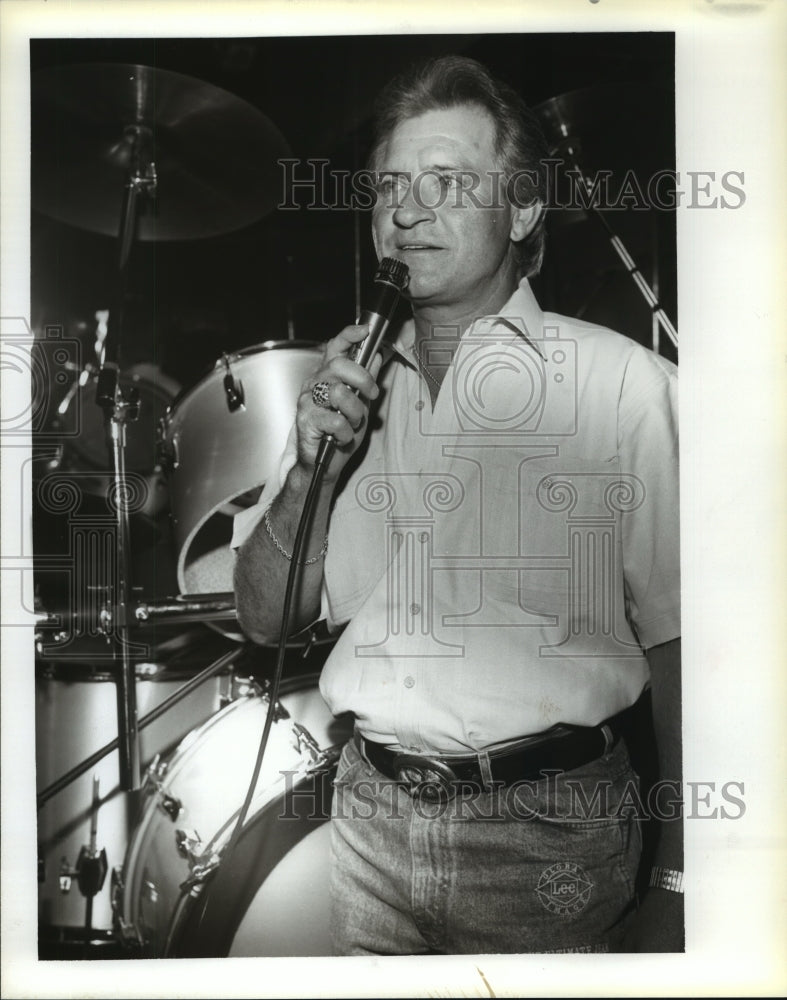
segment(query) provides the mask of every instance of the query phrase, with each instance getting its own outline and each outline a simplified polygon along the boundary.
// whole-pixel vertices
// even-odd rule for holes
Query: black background
[[[31,40],[31,70],[74,64],[118,62],[174,71],[217,86],[258,107],[283,133],[295,158],[329,158],[331,170],[354,170],[364,165],[373,97],[389,77],[423,56],[457,51],[479,59],[518,90],[531,106],[572,91],[586,91],[571,126],[581,143],[586,171],[612,170],[611,191],[633,169],[643,189],[656,170],[674,169],[674,36],[670,33],[437,35],[202,39],[64,39]],[[356,244],[360,255],[362,288],[373,267],[368,213],[345,210],[301,211],[276,211],[244,228],[196,240],[137,242],[131,255],[125,349],[128,362],[152,362],[187,388],[225,351],[288,337],[288,325],[298,339],[324,341],[355,317],[357,289],[355,267]],[[547,258],[534,287],[542,307],[606,324],[649,346],[652,341],[651,312],[596,221],[586,214],[555,209],[549,214]],[[32,319],[37,333],[48,323],[72,329],[92,323],[96,309],[107,307],[115,287],[117,248],[114,238],[68,225],[38,212],[32,190]],[[629,209],[606,213],[674,320],[677,314],[674,212]],[[35,128],[32,158],[45,158],[50,138]],[[122,185],[115,204],[105,208],[109,218],[120,217]],[[662,352],[674,359],[671,346],[662,335]]]

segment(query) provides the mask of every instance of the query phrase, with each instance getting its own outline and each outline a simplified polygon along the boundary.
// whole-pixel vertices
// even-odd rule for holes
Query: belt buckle
[[[440,760],[419,755],[398,754],[394,761],[396,780],[404,786],[411,797],[433,803],[446,803],[451,801],[457,793],[457,776],[449,766]]]

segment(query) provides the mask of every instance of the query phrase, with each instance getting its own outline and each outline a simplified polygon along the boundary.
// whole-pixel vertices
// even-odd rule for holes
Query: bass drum
[[[230,547],[234,514],[255,503],[266,480],[275,472],[292,426],[302,385],[319,364],[322,353],[317,345],[307,341],[271,341],[222,357],[211,372],[178,399],[161,424],[161,453],[169,488],[177,561],[177,582],[182,594],[224,593],[232,591],[233,556]],[[226,632],[225,628],[214,623],[213,627]],[[238,633],[227,633],[240,640]]]
[[[231,837],[250,782],[268,706],[268,699],[258,693],[232,703],[183,741],[172,758],[146,780],[147,798],[139,824],[130,840],[122,872],[114,872],[113,896],[118,937],[145,957],[314,956],[330,955],[328,886],[329,824],[332,782],[341,748],[352,733],[349,720],[331,716],[312,678],[302,678],[279,700],[255,793],[240,837],[227,863],[218,863]]]

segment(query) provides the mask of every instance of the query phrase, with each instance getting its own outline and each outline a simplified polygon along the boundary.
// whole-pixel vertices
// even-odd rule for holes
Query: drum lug
[[[165,793],[159,801],[158,805],[170,818],[174,822],[177,820],[182,809],[182,801],[176,797]]]
[[[223,697],[224,703],[228,704],[242,698],[257,697],[263,696],[263,690],[257,681],[252,677],[242,677],[232,674],[230,681],[230,687],[229,694]]]
[[[168,440],[169,428],[171,418],[172,408],[168,407],[166,414],[159,420],[157,433],[158,437],[156,451],[157,463],[166,476],[177,469],[179,464],[179,431],[174,433],[171,440]]]
[[[318,744],[306,728],[298,723],[293,723],[293,733],[295,737],[294,746],[297,751],[303,755],[305,751],[309,754],[310,760],[307,766],[307,771],[310,772],[314,770],[321,769],[329,762],[329,754],[325,751],[321,750]]]
[[[162,780],[167,772],[167,762],[160,762],[160,757],[158,753],[146,771],[142,785],[142,790],[152,794],[158,794],[159,798],[157,803],[159,808],[168,815],[173,822],[177,820],[183,807],[182,801],[177,797],[165,792]]]
[[[273,716],[273,721],[278,722],[282,720],[289,720],[290,714],[281,702],[277,701],[274,707]],[[270,702],[270,681],[266,680],[262,690],[257,684],[257,691],[266,701]]]
[[[195,864],[192,870],[192,874],[184,882],[179,885],[182,892],[187,892],[194,897],[198,896],[202,889],[203,884],[206,880],[219,866],[221,860],[219,855],[214,853],[209,856],[208,860],[203,863]]]
[[[269,701],[270,682],[266,680],[263,687],[254,677],[242,677],[234,675],[231,677],[229,695],[222,695],[222,706],[243,698],[257,697]],[[273,722],[290,719],[290,714],[281,702],[277,701],[274,707],[273,716]]]
[[[176,848],[181,857],[187,860],[192,870],[190,881],[202,882],[218,865],[221,858],[214,852],[200,851],[202,844],[201,838],[197,832],[192,830],[176,829],[175,835]]]
[[[175,833],[176,848],[179,854],[188,861],[191,868],[191,874],[187,880],[182,883],[180,887],[182,891],[187,891],[193,895],[197,895],[201,889],[202,884],[218,867],[220,863],[220,855],[215,852],[200,852],[199,848],[203,845],[201,839],[196,831],[177,829]]]
[[[278,722],[282,720],[286,720],[290,718],[290,714],[286,708],[278,700],[274,707],[273,721]]]
[[[142,783],[142,790],[149,792],[161,791],[162,787],[162,780],[166,774],[168,766],[167,762],[161,762],[160,754],[157,753],[152,761],[146,770]]]
[[[201,839],[196,831],[179,829],[175,830],[175,843],[178,854],[187,860],[193,865],[201,855],[196,849],[202,845]]]
[[[221,362],[227,370],[223,380],[223,385],[227,407],[230,413],[240,410],[245,410],[245,395],[242,383],[233,376],[230,363],[230,357],[225,353],[221,357]]]

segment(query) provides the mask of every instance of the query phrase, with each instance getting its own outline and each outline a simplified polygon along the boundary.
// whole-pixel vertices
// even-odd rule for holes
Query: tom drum
[[[233,515],[256,501],[262,486],[275,470],[292,426],[302,384],[318,364],[322,353],[316,344],[304,341],[271,341],[220,358],[214,370],[178,399],[162,422],[161,445],[170,494],[177,559],[177,578],[182,594],[231,592],[233,559],[230,547]]]

